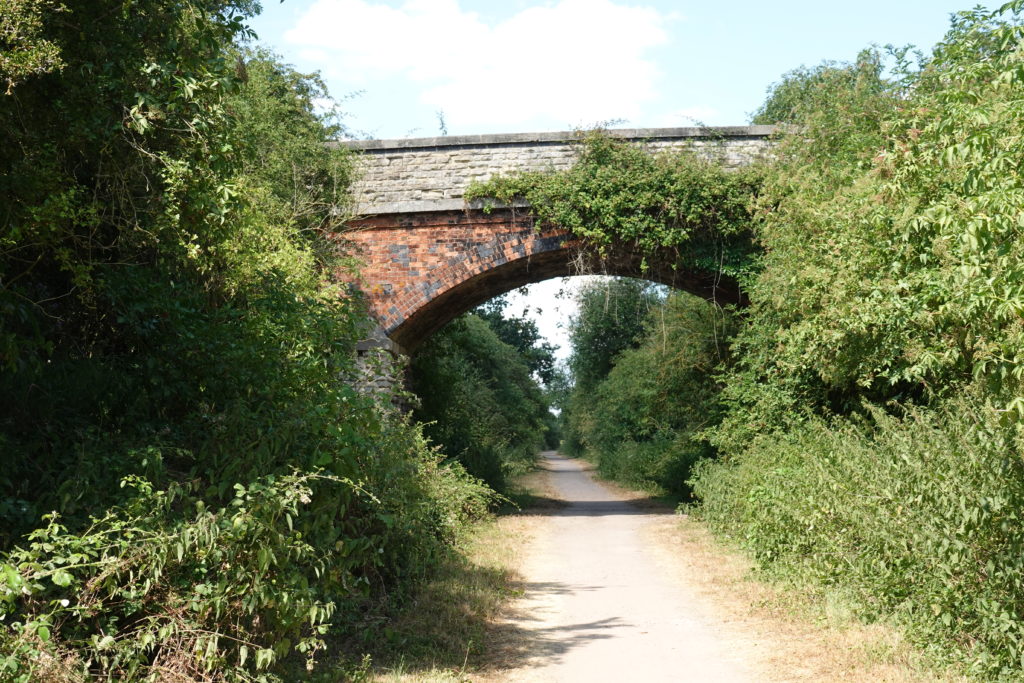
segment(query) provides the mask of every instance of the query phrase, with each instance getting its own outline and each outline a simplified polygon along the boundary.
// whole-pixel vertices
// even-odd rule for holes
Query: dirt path
[[[634,492],[594,481],[587,463],[543,452],[540,488],[549,501],[530,514],[505,519],[527,542],[512,542],[521,558],[513,589],[521,594],[491,628],[490,663],[470,678],[475,681],[632,682],[729,682],[733,681],[907,683],[963,680],[931,670],[897,629],[883,624],[861,625],[842,605],[781,590],[752,578],[748,560],[716,543],[702,525],[646,503]]]
[[[503,674],[503,681],[761,681],[749,642],[739,643],[732,639],[724,622],[697,592],[681,582],[649,543],[653,526],[672,516],[642,510],[594,481],[578,462],[552,453],[543,454],[553,492],[568,505],[551,515],[524,564],[524,593],[510,622],[531,644],[525,666]]]

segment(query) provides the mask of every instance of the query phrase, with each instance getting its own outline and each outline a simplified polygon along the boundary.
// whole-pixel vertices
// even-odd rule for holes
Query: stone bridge
[[[337,238],[365,262],[360,283],[379,327],[365,346],[386,346],[397,352],[411,352],[430,335],[458,315],[500,294],[529,283],[574,274],[572,239],[565,231],[553,226],[536,226],[526,206],[508,206],[485,213],[479,204],[467,205],[462,196],[471,182],[514,171],[567,169],[575,162],[577,133],[541,133],[342,142],[344,146],[360,152],[361,178],[355,188],[357,216]],[[610,134],[635,142],[653,153],[668,149],[688,148],[733,168],[746,164],[770,148],[774,126],[614,130]],[[704,273],[676,270],[668,265],[645,271],[642,276],[720,302],[736,301],[741,296],[734,282]],[[609,275],[640,276],[640,256],[624,249],[612,254],[603,267]]]

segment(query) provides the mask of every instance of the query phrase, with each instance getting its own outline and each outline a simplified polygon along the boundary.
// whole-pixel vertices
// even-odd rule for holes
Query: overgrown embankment
[[[831,63],[786,74],[754,121],[796,125],[779,139],[775,162],[760,169],[755,191],[747,192],[742,222],[725,234],[750,235],[756,251],[739,274],[750,300],[716,370],[680,375],[671,350],[694,356],[692,328],[653,323],[673,307],[655,308],[647,325],[619,356],[587,403],[568,410],[568,426],[614,475],[665,485],[649,466],[670,454],[679,435],[703,444],[707,455],[690,480],[702,514],[719,532],[741,542],[772,572],[835,587],[857,604],[866,618],[893,614],[941,657],[963,661],[979,678],[1019,677],[1024,659],[1024,594],[1020,585],[1024,524],[1021,518],[1024,334],[1024,186],[1019,168],[1024,161],[1024,30],[1020,15],[1024,2],[1010,2],[998,13],[974,10],[957,15],[945,40],[918,64],[904,50],[864,52],[853,64]],[[565,207],[574,203],[630,213],[637,207],[679,206],[696,193],[667,184],[630,206],[626,184],[611,188],[619,199],[581,202],[580,187],[611,187],[597,180],[637,175],[621,169],[580,181],[585,168],[542,183],[549,195],[530,190],[539,182],[529,177],[520,185],[546,218],[569,215]],[[588,214],[605,241],[629,237],[616,221]],[[690,431],[693,418],[672,422],[693,409],[695,399],[709,407],[699,435]],[[660,433],[666,436],[641,442],[653,453],[638,458],[638,435]],[[710,172],[693,182],[720,189],[720,177]],[[651,210],[652,235],[672,236]],[[659,391],[687,406],[659,408]],[[671,245],[686,254],[696,232]],[[679,214],[665,212],[667,226]]]
[[[0,593],[0,679],[21,681],[111,679],[295,680],[314,668],[326,638],[359,629],[366,606],[399,596],[430,570],[467,520],[484,513],[491,492],[427,446],[417,427],[358,394],[339,377],[353,376],[354,345],[368,324],[359,301],[332,284],[332,272],[350,265],[323,236],[343,219],[350,174],[349,157],[322,144],[339,132],[332,116],[315,113],[324,91],[317,77],[299,74],[266,53],[244,48],[249,2],[134,0],[126,3],[17,0],[5,4],[4,95],[0,95]]]
[[[424,433],[450,458],[497,491],[505,492],[508,477],[528,472],[547,443],[557,445],[557,423],[549,408],[550,399],[545,384],[551,382],[554,362],[552,348],[542,341],[533,320],[505,315],[506,301],[499,297],[450,323],[424,343],[414,356],[409,373],[411,387],[416,396],[413,416],[424,425]]]
[[[1024,122],[1024,31],[1014,2],[1009,13],[992,15],[979,10],[960,14],[929,60],[919,67],[896,61],[887,77],[876,54],[866,53],[855,63],[793,72],[776,88],[759,116],[793,119],[803,130],[783,141],[778,163],[759,205],[758,235],[765,252],[761,274],[750,282],[752,306],[732,348],[736,364],[726,377],[727,416],[707,437],[719,450],[719,460],[705,464],[694,481],[703,514],[717,529],[743,541],[765,565],[781,573],[839,587],[869,616],[897,614],[925,644],[939,652],[949,649],[981,678],[1019,677],[1024,654],[1024,610],[1021,501],[1022,334],[1024,191],[1019,170],[1024,154],[1019,133]]]

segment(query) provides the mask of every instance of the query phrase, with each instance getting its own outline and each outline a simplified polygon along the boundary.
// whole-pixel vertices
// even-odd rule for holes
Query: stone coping
[[[565,144],[579,139],[581,132],[575,131],[546,132],[429,137],[421,138],[335,141],[331,144],[367,152],[402,150],[553,144]],[[634,140],[666,140],[686,138],[715,139],[746,138],[766,138],[780,131],[780,127],[771,125],[662,128],[614,129],[606,131],[610,136]]]
[[[516,199],[511,204],[491,200],[479,199],[468,201],[461,198],[453,198],[449,199],[419,200],[392,202],[382,202],[374,203],[365,213],[369,215],[399,214],[408,213],[437,212],[489,208],[493,209],[524,208],[529,207],[529,203],[522,199]]]

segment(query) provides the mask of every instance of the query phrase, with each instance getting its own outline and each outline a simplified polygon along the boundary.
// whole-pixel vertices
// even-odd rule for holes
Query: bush
[[[762,564],[774,572],[818,584],[838,586],[870,618],[898,614],[925,645],[947,658],[951,650],[969,662],[974,673],[984,678],[1018,676],[1024,641],[1024,606],[1020,600],[1024,536],[1024,467],[1020,458],[1023,432],[975,393],[931,409],[911,408],[903,418],[870,408],[870,417],[853,419],[790,418],[787,430],[757,437],[742,453],[721,460],[701,462],[692,482],[701,504],[697,512],[721,532],[745,544]]]
[[[503,490],[507,476],[528,470],[545,443],[549,411],[547,402],[536,379],[532,378],[528,359],[516,348],[502,341],[487,321],[470,313],[455,320],[424,343],[413,359],[411,370],[412,388],[419,398],[414,417],[424,423],[425,433],[445,454],[497,490]]]
[[[295,657],[312,662],[327,632],[345,634],[368,602],[403,592],[426,574],[466,521],[484,513],[492,494],[455,464],[441,465],[416,426],[386,413],[339,379],[353,374],[355,343],[368,325],[363,304],[329,277],[349,264],[324,233],[341,226],[351,165],[347,153],[322,144],[339,130],[313,104],[324,92],[318,78],[297,73],[265,52],[245,52],[236,43],[247,39],[248,2],[133,0],[126,2],[14,2],[29,40],[38,42],[28,70],[0,61],[11,92],[0,100],[0,444],[0,678],[6,680],[151,679],[268,680],[289,670]]]
[[[732,350],[737,362],[722,393],[729,412],[710,438],[723,457],[700,465],[693,481],[703,515],[720,530],[746,543],[766,568],[821,584],[833,584],[853,595],[868,616],[897,613],[924,642],[950,647],[980,676],[1019,678],[1024,658],[1021,646],[1020,487],[1021,360],[1020,218],[1024,200],[1018,166],[1024,152],[1018,131],[1023,124],[1020,1],[993,13],[978,9],[957,14],[945,39],[916,71],[899,51],[889,79],[878,55],[864,54],[856,63],[795,72],[776,88],[761,115],[788,116],[801,127],[785,136],[759,199],[758,239],[765,250],[761,272],[751,284],[751,306]]]
[[[584,452],[596,458],[601,475],[643,488],[653,488],[687,497],[690,468],[700,459],[713,456],[714,450],[700,436],[703,431],[714,427],[722,417],[722,407],[717,399],[720,388],[715,376],[727,358],[727,346],[732,326],[730,315],[714,305],[684,293],[674,293],[646,313],[636,348],[626,348],[613,357],[611,370],[591,391],[579,393],[579,398],[569,404],[568,420]]]

